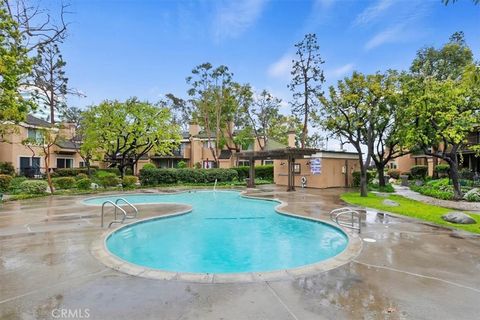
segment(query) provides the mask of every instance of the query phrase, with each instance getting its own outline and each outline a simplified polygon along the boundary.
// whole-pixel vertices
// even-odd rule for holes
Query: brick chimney
[[[295,141],[296,136],[296,132],[294,130],[290,130],[289,132],[288,130],[288,147],[295,148],[296,146]]]
[[[200,132],[200,126],[196,123],[190,123],[189,126],[189,134],[192,136],[197,136]]]

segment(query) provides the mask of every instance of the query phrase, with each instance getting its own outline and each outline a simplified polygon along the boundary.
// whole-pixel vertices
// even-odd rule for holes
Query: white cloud
[[[343,65],[328,72],[326,73],[330,76],[334,78],[340,78],[346,75],[352,71],[353,71],[355,65],[353,63],[350,63]]]
[[[316,0],[314,4],[315,7],[328,8],[332,6],[335,2],[337,0]]]
[[[227,38],[235,38],[242,34],[254,24],[261,15],[267,1],[268,0],[246,0],[240,1],[236,0],[232,0],[220,6],[217,11],[213,23],[214,33],[216,40],[221,40]]]
[[[292,60],[293,58],[291,54],[285,54],[285,55],[275,62],[269,66],[268,71],[267,71],[269,76],[276,78],[286,78],[290,76],[290,72],[292,67]]]
[[[353,23],[355,25],[362,25],[370,23],[372,21],[378,17],[388,9],[395,3],[395,0],[380,0],[376,2],[376,3],[369,6],[357,16]]]
[[[397,25],[384,30],[378,33],[374,36],[366,43],[364,47],[367,51],[386,43],[398,42],[402,37],[402,31],[404,30],[404,26],[403,24],[401,25]]]

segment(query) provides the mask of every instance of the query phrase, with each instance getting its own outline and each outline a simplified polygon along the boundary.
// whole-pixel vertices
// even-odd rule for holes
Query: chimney
[[[296,132],[294,130],[290,130],[289,132],[288,130],[288,147],[295,148],[296,146],[295,142],[296,138]]]
[[[190,136],[197,136],[200,132],[200,126],[196,123],[190,123],[189,126],[189,132]]]

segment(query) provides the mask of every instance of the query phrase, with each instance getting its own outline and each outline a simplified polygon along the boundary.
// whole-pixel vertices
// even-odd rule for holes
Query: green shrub
[[[440,165],[436,165],[434,169],[436,173],[441,174],[448,174],[450,169],[450,166],[447,164],[438,164]]]
[[[148,163],[144,165],[143,168],[144,169],[156,169],[157,167],[152,163]]]
[[[400,171],[397,169],[391,169],[387,171],[387,175],[392,178],[395,179],[399,179],[400,175]]]
[[[123,179],[122,184],[124,188],[134,188],[137,182],[138,182],[138,178],[135,176],[128,175],[130,176],[125,176]]]
[[[272,165],[263,165],[259,166],[255,166],[255,178],[266,180],[273,181],[274,171],[274,166]],[[245,180],[249,175],[249,166],[239,166],[241,167],[237,167],[231,168],[236,171],[238,175],[238,179],[241,181]]]
[[[97,175],[99,182],[99,184],[105,188],[110,187],[114,187],[120,184],[122,181],[115,173],[111,172],[101,172],[99,176],[97,171]]]
[[[227,182],[236,181],[238,178],[238,174],[236,170],[230,169],[222,169],[218,168],[212,169],[174,169],[158,168],[156,169],[144,169],[140,170],[140,180],[142,185],[156,185],[165,184],[186,183],[211,183],[217,180],[217,182]]]
[[[10,183],[9,192],[14,194],[16,193],[20,193],[20,184],[25,181],[27,180],[27,178],[23,176],[17,176],[19,177],[14,177]]]
[[[84,178],[77,181],[76,182],[76,188],[82,190],[88,190],[92,187],[91,186],[92,181],[88,178]]]
[[[466,180],[473,180],[474,174],[471,170],[467,168],[464,168],[460,170],[459,173],[460,178]]]
[[[27,180],[20,183],[20,192],[26,194],[42,194],[46,192],[48,187],[48,185],[46,181],[40,180]]]
[[[8,191],[10,187],[10,185],[13,179],[12,176],[5,174],[0,174],[0,192],[3,192],[1,193]]]
[[[426,175],[427,177],[428,170],[428,166],[424,165],[414,165],[416,166],[412,166],[410,170],[411,176],[412,178],[417,179],[425,179]]]
[[[76,180],[80,180],[89,178],[87,174],[81,173],[79,173],[75,178]]]
[[[452,200],[454,196],[453,195],[453,191],[446,191],[432,187],[427,185],[423,186],[415,186],[413,185],[409,188],[424,195],[440,199],[447,200]]]
[[[71,177],[60,177],[58,178],[54,178],[53,181],[54,186],[58,189],[71,189],[75,187],[75,182],[76,182],[75,178]]]
[[[0,162],[0,174],[3,174],[12,176],[15,174],[15,170],[13,164],[10,162]]]
[[[353,186],[357,187],[360,186],[360,171],[354,171],[353,173],[352,171],[353,181]],[[376,172],[374,171],[367,171],[367,184],[371,184],[376,175]]]
[[[371,190],[381,192],[391,193],[395,192],[395,191],[394,187],[390,184],[386,184],[385,186],[381,187],[377,184],[375,184],[373,183],[368,185],[369,190]]]
[[[177,163],[177,168],[181,169],[182,168],[187,168],[187,162],[186,162],[182,160]]]
[[[120,170],[118,168],[114,167],[115,168],[110,168],[100,169],[96,171],[96,176],[99,177],[103,175],[108,173],[112,173],[116,175],[116,176],[120,176]]]
[[[55,176],[61,177],[72,176],[76,176],[80,174],[84,174],[86,175],[89,173],[88,172],[87,168],[83,167],[81,168],[61,168],[55,169],[54,174],[55,172]],[[90,168],[91,173],[95,173],[96,169]]]
[[[443,179],[432,180],[426,183],[427,186],[430,186],[434,188],[438,188],[443,186],[447,186],[451,183],[450,182],[448,178],[441,178]]]

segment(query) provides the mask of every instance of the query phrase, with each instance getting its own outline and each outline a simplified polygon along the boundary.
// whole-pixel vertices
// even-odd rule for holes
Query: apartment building
[[[408,172],[413,165],[424,165],[428,166],[428,174],[433,176],[434,169],[436,164],[445,163],[440,159],[435,159],[434,157],[426,155],[422,152],[408,154],[393,160],[389,164],[389,168],[397,169],[403,172]],[[471,147],[480,145],[480,131],[476,132],[472,132],[467,138],[466,148],[462,152],[458,160],[460,169],[469,169],[470,171],[480,173],[480,158]]]
[[[18,124],[14,131],[2,137],[0,141],[0,162],[10,162],[14,167],[17,174],[32,177],[40,175],[45,172],[45,161],[43,149],[39,146],[35,144],[28,145],[21,142],[29,139],[38,141],[44,139],[41,130],[47,129],[55,131],[54,134],[58,134],[65,138],[58,141],[56,145],[52,146],[52,150],[49,160],[51,169],[58,168],[70,168],[83,166],[83,161],[78,152],[78,145],[71,140],[75,133],[74,129],[72,125],[67,124],[61,129],[52,128],[50,123],[32,115],[28,115],[25,121]]]

